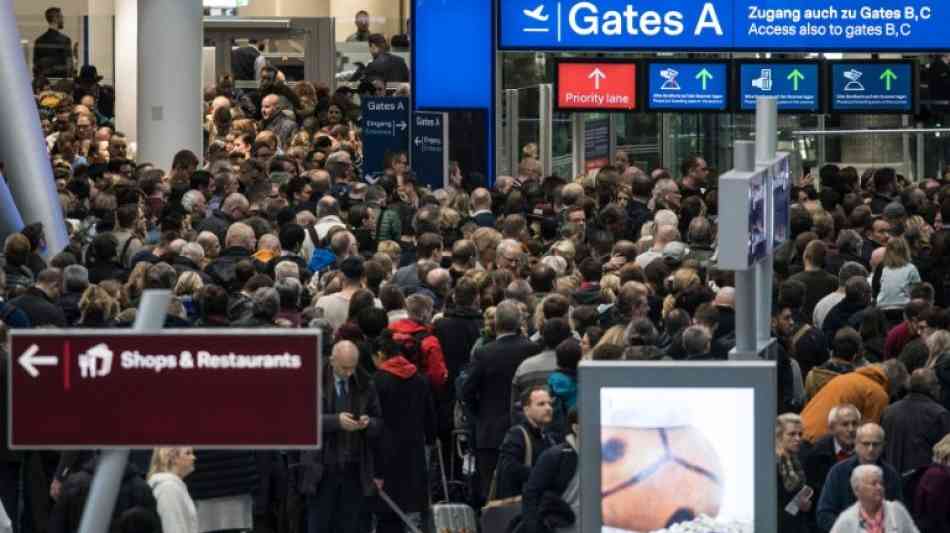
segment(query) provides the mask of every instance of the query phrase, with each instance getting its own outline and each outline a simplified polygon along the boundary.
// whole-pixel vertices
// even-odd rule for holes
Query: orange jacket
[[[884,409],[889,404],[888,383],[887,375],[879,365],[871,365],[860,368],[853,372],[840,375],[827,382],[807,404],[801,414],[804,428],[804,439],[813,442],[828,433],[828,415],[833,407],[846,403],[853,404],[862,414],[862,422],[872,422],[879,423]]]

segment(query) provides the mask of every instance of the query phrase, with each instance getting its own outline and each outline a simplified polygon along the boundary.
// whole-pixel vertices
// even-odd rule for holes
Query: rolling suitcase
[[[437,454],[444,493],[444,502],[437,503],[432,506],[430,512],[432,518],[434,533],[478,533],[478,527],[474,509],[469,505],[449,502],[449,490],[445,470],[445,466],[442,460],[441,442],[437,439],[436,443],[438,450]]]

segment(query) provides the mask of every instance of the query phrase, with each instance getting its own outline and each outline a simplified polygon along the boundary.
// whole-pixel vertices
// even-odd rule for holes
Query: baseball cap
[[[662,254],[664,260],[677,262],[681,262],[689,252],[689,249],[685,243],[675,241],[667,244],[664,248]]]

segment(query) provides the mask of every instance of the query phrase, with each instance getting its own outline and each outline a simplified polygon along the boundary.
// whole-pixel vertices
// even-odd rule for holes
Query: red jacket
[[[434,389],[440,389],[447,383],[448,373],[442,348],[438,339],[434,334],[431,326],[421,324],[411,319],[401,319],[389,325],[389,329],[395,333],[413,336],[424,332],[426,336],[422,337],[421,353],[424,360],[419,362],[420,369],[424,371]]]

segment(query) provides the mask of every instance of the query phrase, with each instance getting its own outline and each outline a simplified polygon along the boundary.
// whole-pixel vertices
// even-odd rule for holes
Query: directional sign
[[[182,445],[210,448],[312,448],[320,445],[320,375],[319,338],[316,332],[281,330],[278,336],[257,330],[164,330],[159,334],[111,330],[12,331],[12,356],[7,361],[10,436],[2,435],[16,448],[147,448]]]
[[[636,74],[636,64],[628,62],[593,62],[569,60],[563,60],[556,63],[557,76],[555,81],[557,96],[557,109],[568,111],[625,110],[629,111],[637,109]]]
[[[531,50],[744,50],[767,51],[796,50],[811,51],[948,50],[950,43],[945,34],[944,22],[950,15],[950,4],[931,0],[772,0],[499,0],[499,48]]]
[[[363,174],[370,177],[370,181],[374,181],[384,172],[389,155],[399,152],[407,152],[409,145],[410,102],[408,97],[362,97],[362,113],[360,123],[363,141]]]
[[[755,111],[756,96],[772,96],[777,98],[779,112],[815,113],[821,111],[820,83],[819,85],[820,68],[817,62],[788,63],[784,62],[740,62],[738,66],[739,111]]]
[[[838,112],[881,113],[913,113],[915,106],[915,88],[913,62],[833,62],[830,66],[831,100],[831,111]]]
[[[648,96],[645,106],[652,111],[727,111],[729,106],[728,63],[678,62],[664,62],[658,61],[648,64]]]
[[[442,113],[414,112],[412,122],[412,128],[411,167],[421,185],[429,186],[432,190],[444,187],[448,176],[448,115]]]

